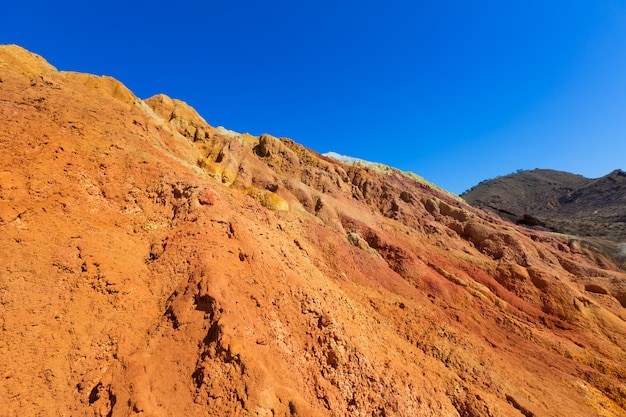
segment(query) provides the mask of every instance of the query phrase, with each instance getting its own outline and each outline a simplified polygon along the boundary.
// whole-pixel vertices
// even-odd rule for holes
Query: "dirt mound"
[[[400,171],[346,165],[309,150],[288,139],[240,134],[211,127],[185,103],[159,96],[143,101],[112,80],[58,71],[39,58],[14,46],[0,48],[0,408],[5,415],[142,416],[223,416],[227,415],[356,416],[622,416],[626,415],[626,351],[625,277],[608,259],[558,235],[514,227]]]

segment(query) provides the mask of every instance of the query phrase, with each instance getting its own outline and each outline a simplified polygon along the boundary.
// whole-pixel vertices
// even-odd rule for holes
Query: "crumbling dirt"
[[[467,205],[415,176],[384,167],[348,166],[319,155],[287,139],[242,135],[211,127],[186,104],[162,96],[142,101],[113,79],[57,71],[40,58],[14,45],[0,48],[0,405],[1,415],[110,416],[443,416],[626,416],[626,316],[623,305],[625,276],[605,259],[575,248],[565,237],[512,226]]]

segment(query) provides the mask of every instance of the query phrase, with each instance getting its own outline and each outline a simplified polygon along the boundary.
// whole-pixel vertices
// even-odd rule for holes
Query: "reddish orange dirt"
[[[626,416],[626,278],[607,257],[571,237],[526,230],[481,212],[414,175],[377,165],[349,166],[324,157],[287,139],[242,134],[211,127],[187,104],[161,95],[142,101],[113,78],[58,71],[41,58],[16,46],[1,46],[0,61],[0,414],[4,416],[531,416]]]

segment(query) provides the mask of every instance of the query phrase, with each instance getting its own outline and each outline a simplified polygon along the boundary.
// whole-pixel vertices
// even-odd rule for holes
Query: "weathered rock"
[[[625,415],[626,276],[593,250],[561,236],[510,225],[473,208],[414,176],[391,169],[351,166],[325,158],[287,139],[252,136],[213,128],[184,103],[161,96],[141,102],[111,79],[58,72],[41,58],[14,46],[0,48],[0,408],[5,415],[129,416],[133,415],[242,416],[286,415],[299,416],[412,416]]]

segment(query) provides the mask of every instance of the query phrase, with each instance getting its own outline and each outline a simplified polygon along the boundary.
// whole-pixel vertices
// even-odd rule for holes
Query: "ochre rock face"
[[[274,416],[626,416],[626,278],[608,258],[561,235],[532,231],[504,223],[414,176],[381,166],[349,166],[321,156],[287,139],[243,135],[210,126],[187,104],[161,96],[142,101],[113,79],[57,71],[44,60],[16,46],[0,47],[0,412],[9,416]]]

